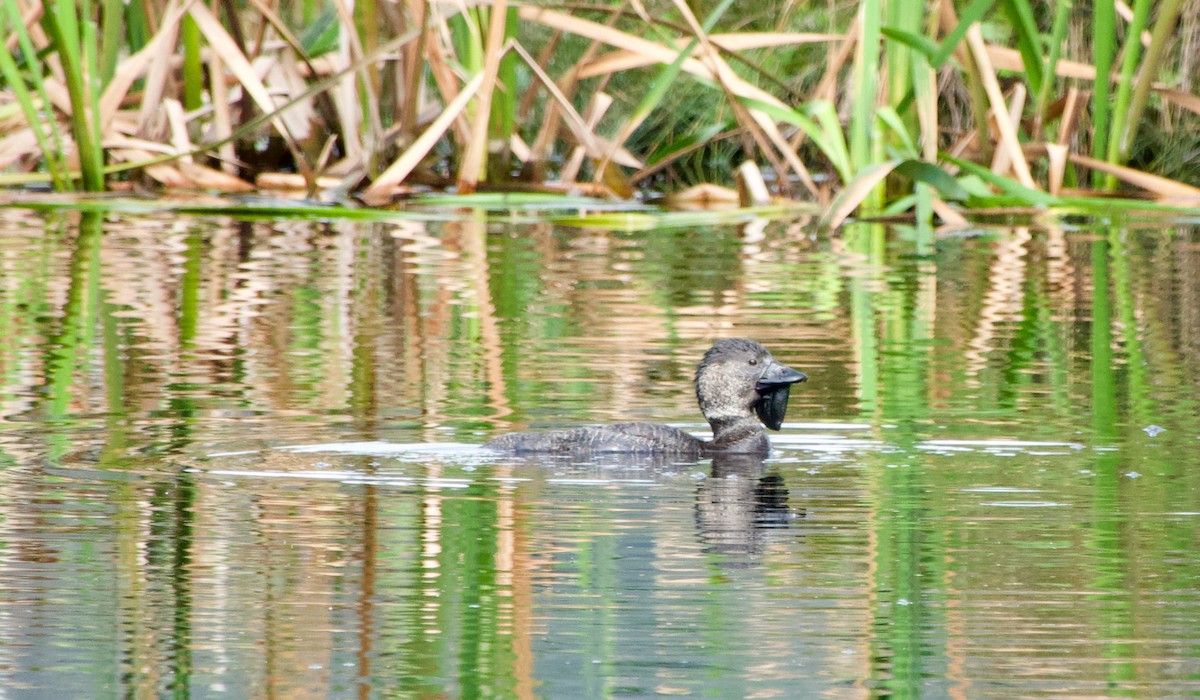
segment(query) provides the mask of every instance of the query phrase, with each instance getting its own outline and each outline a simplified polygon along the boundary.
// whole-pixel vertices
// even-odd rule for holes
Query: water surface
[[[1198,228],[1170,224],[989,229],[944,235],[926,252],[905,231],[862,226],[830,238],[798,223],[623,233],[471,219],[446,223],[258,222],[149,215],[2,212],[0,226],[0,696],[425,697],[1185,697],[1200,693],[1200,242]],[[715,337],[752,336],[811,379],[796,389],[771,459],[680,462],[668,459],[515,459],[476,447],[503,430],[621,420],[660,420],[703,434],[689,382],[696,362]]]

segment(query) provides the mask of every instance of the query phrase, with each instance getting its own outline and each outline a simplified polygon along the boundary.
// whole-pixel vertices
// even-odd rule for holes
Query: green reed
[[[52,39],[52,50],[62,63],[63,73],[71,105],[71,132],[79,157],[83,189],[90,191],[101,191],[105,189],[104,162],[100,130],[101,116],[99,112],[101,81],[98,29],[89,0],[57,0],[47,5],[44,25]]]
[[[76,179],[88,190],[99,190],[126,171],[198,156],[202,162],[236,139],[244,170],[271,169],[248,144],[283,142],[309,186],[341,155],[337,173],[353,173],[344,186],[365,188],[398,158],[413,165],[397,181],[456,171],[460,191],[485,183],[506,187],[519,170],[544,176],[582,145],[598,191],[630,196],[629,184],[663,171],[667,182],[684,184],[750,160],[771,165],[785,193],[785,171],[794,171],[808,198],[826,206],[824,221],[834,227],[853,214],[908,215],[929,223],[947,202],[960,210],[995,204],[996,197],[1038,206],[1057,204],[1045,163],[1047,133],[1107,164],[1126,164],[1147,109],[1155,107],[1154,81],[1172,69],[1182,0],[1167,0],[1153,12],[1149,0],[1134,1],[1132,20],[1123,24],[1109,3],[1095,6],[1083,50],[1069,58],[1094,66],[1098,80],[1059,77],[1068,42],[1086,9],[1058,0],[1046,12],[1028,0],[961,0],[945,13],[933,13],[925,3],[863,0],[853,8],[807,8],[829,16],[805,22],[795,13],[721,2],[698,20],[681,1],[650,15],[605,2],[559,10],[553,22],[526,6],[487,3],[436,15],[422,2],[396,7],[370,1],[354,7],[352,31],[336,32],[341,17],[331,5],[314,0],[283,12],[251,4],[218,18],[228,29],[200,28],[190,15],[158,32],[179,32],[163,55],[183,54],[164,99],[179,99],[187,112],[189,137],[211,136],[191,150],[105,168],[104,144],[116,136],[99,110],[100,91],[123,73],[125,59],[146,45],[171,4],[158,0],[126,6],[117,0],[54,0],[45,6],[49,45],[36,45],[22,26],[17,0],[0,0],[19,53],[0,57],[0,74],[36,136],[40,173],[5,173],[3,182],[47,181],[66,191]],[[252,109],[234,109],[235,124],[219,127],[205,109],[226,95],[201,59],[204,51],[244,53],[245,64],[267,56],[296,67],[291,92],[275,87],[272,103],[246,71],[236,75],[245,93],[258,95]],[[69,130],[52,118],[42,76],[60,62],[71,106],[58,106]],[[1068,134],[1051,114],[1069,86],[1092,96]],[[462,92],[472,96],[452,126],[418,140],[437,104],[447,106]],[[588,126],[559,117],[599,95],[617,98],[609,112]],[[278,114],[300,103],[311,110],[314,130],[294,140]],[[756,45],[753,37],[787,35],[824,24],[832,32],[812,43]],[[995,69],[982,54],[988,40],[1021,57],[1018,69]],[[725,160],[728,167],[671,166],[672,160],[694,151]],[[579,78],[575,59],[600,62],[623,57],[628,63]],[[136,105],[137,84],[118,101],[127,113],[149,114],[156,106]],[[1000,90],[1021,82],[1029,98],[1018,110]],[[311,60],[340,48],[334,73],[317,71]],[[1012,110],[1013,133],[994,130],[995,114]],[[1117,175],[1093,173],[1093,184],[1113,190]],[[722,35],[751,48],[725,48],[709,35]],[[976,134],[947,131],[948,122],[974,125]],[[825,74],[811,67],[821,51],[825,53]],[[848,58],[834,59],[841,46],[853,46]],[[257,40],[229,41],[253,29]],[[79,162],[79,173],[70,173],[67,156]],[[940,151],[960,144],[951,159]],[[673,133],[647,136],[656,127]]]

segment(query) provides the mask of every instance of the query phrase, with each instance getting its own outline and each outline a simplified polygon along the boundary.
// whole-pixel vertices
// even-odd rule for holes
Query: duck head
[[[791,384],[807,381],[806,375],[776,361],[768,350],[755,341],[742,338],[730,338],[717,341],[706,353],[697,370],[695,380],[697,398],[702,412],[712,425],[749,418],[756,414],[761,422],[773,430],[779,430],[785,417]]]

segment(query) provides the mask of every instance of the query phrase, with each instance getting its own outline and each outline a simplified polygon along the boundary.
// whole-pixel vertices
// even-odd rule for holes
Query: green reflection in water
[[[169,222],[161,251],[94,215],[49,221],[47,235],[13,244],[19,260],[0,293],[0,375],[7,414],[24,422],[4,426],[4,499],[0,509],[6,581],[2,673],[78,688],[99,684],[137,694],[201,695],[219,681],[245,696],[299,692],[481,697],[726,692],[735,695],[833,692],[857,685],[879,695],[1052,694],[1065,675],[1085,694],[1157,695],[1198,676],[1197,648],[1185,631],[1196,604],[1196,460],[1195,232],[1005,230],[929,243],[930,231],[904,238],[879,225],[858,225],[832,240],[777,228],[755,234],[723,229],[628,234],[492,227],[480,218],[420,232],[374,227],[292,229],[256,224]],[[350,440],[476,443],[512,422],[576,423],[630,416],[697,424],[689,373],[713,335],[754,334],[813,377],[793,397],[793,420],[861,421],[864,446],[833,457],[795,439],[831,440],[822,427],[785,428],[771,470],[785,496],[811,512],[749,555],[711,549],[700,503],[728,515],[719,480],[640,471],[636,488],[599,468],[571,467],[602,483],[561,483],[554,468],[526,468],[516,485],[500,487],[512,464],[298,457],[268,451],[245,459],[246,476],[185,471],[173,460],[238,447]],[[113,622],[105,643],[82,638],[65,623],[96,616]],[[1063,444],[988,454],[986,445],[1014,438]],[[932,443],[949,436],[986,444],[935,456]]]
[[[847,232],[847,246],[868,264],[851,282],[851,312],[856,333],[861,405],[872,421],[881,420],[897,426],[887,437],[904,454],[872,455],[865,464],[870,485],[873,575],[871,580],[872,624],[871,650],[873,687],[890,696],[909,697],[920,696],[931,652],[924,644],[924,632],[932,626],[933,600],[925,590],[940,579],[937,563],[942,557],[939,533],[929,526],[928,486],[924,472],[910,461],[927,417],[929,351],[931,347],[932,280],[928,266],[911,257],[895,267],[885,279],[886,233],[882,225],[861,225]]]
[[[503,639],[502,629],[513,623],[507,611],[501,609],[504,592],[497,582],[497,512],[494,488],[477,484],[469,489],[468,497],[445,502],[442,553],[438,561],[443,575],[439,593],[441,615],[437,629],[443,633],[458,630],[462,637],[455,676],[461,685],[462,698],[476,698],[490,695],[490,690],[502,695],[507,691],[493,685],[505,675],[502,670],[511,667],[511,658],[505,645],[497,643]]]
[[[99,310],[100,268],[100,247],[103,217],[97,214],[89,214],[81,217],[69,268],[69,284],[65,303],[56,329],[48,335],[46,344],[45,415],[49,421],[68,427],[71,416],[70,406],[73,396],[74,381],[85,372],[95,319]],[[56,432],[52,435],[47,457],[53,462],[62,457],[70,448],[68,434]]]
[[[1131,616],[1133,608],[1127,568],[1129,563],[1127,510],[1122,501],[1121,453],[1113,450],[1103,453],[1096,461],[1096,483],[1089,546],[1095,555],[1092,584],[1103,596],[1102,614],[1099,622],[1109,692],[1123,696],[1136,695],[1125,683],[1136,678],[1135,650],[1130,640],[1134,633]],[[1113,348],[1113,290],[1110,255],[1120,251],[1112,249],[1113,231],[1108,236],[1096,238],[1092,248],[1092,281],[1093,289],[1091,334],[1092,424],[1096,438],[1100,444],[1115,444],[1118,434],[1117,421],[1119,401]],[[1128,288],[1118,284],[1115,291],[1128,303]]]

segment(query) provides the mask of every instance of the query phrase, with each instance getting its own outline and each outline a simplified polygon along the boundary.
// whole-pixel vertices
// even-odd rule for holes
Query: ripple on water
[[[1198,696],[1197,621],[1200,617],[1200,466],[1197,462],[1197,231],[1155,221],[1153,230],[1091,229],[1081,222],[939,236],[929,255],[914,259],[905,233],[874,225],[826,238],[797,223],[625,233],[472,217],[443,224],[266,221],[159,216],[28,215],[1,209],[0,256],[0,581],[0,695],[27,696],[474,696],[949,697]],[[771,458],[751,469],[724,469],[710,461],[523,458],[488,453],[471,444],[511,426],[661,419],[702,434],[690,383],[696,360],[716,335],[753,335],[812,379],[792,394],[791,415],[833,419],[785,423]]]

